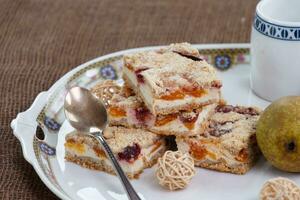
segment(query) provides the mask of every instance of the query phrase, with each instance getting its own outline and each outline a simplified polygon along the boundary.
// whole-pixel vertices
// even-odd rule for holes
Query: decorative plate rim
[[[49,100],[49,98],[59,87],[63,86],[68,82],[69,78],[82,69],[94,63],[107,59],[138,51],[142,51],[160,48],[161,46],[150,46],[148,47],[143,47],[123,50],[112,53],[102,56],[97,57],[78,66],[74,68],[65,74],[50,87],[47,91],[43,91],[39,93],[30,107],[26,111],[18,113],[15,119],[13,119],[11,123],[11,127],[15,136],[20,141],[24,158],[32,165],[40,178],[49,189],[57,196],[62,199],[71,199],[63,192],[58,190],[49,180],[44,173],[39,164],[35,156],[34,151],[33,144],[35,139],[35,135],[38,124],[37,119],[40,113]],[[228,44],[224,43],[225,44],[195,44],[193,45],[195,48],[203,50],[208,49],[250,49],[250,43],[232,43]]]

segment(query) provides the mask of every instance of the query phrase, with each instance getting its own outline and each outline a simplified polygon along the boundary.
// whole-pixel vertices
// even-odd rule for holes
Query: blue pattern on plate
[[[56,154],[56,150],[45,143],[41,142],[39,145],[39,146],[41,150],[41,151],[50,156],[52,156]]]
[[[273,38],[282,40],[295,41],[300,41],[300,27],[293,27],[277,25],[266,21],[261,18],[256,14],[255,16],[253,25],[256,30],[266,36]]]
[[[229,56],[227,55],[217,55],[215,58],[215,66],[220,69],[222,70],[227,69],[231,66],[231,60]]]
[[[54,131],[58,131],[60,129],[61,125],[53,119],[46,116],[45,115],[44,122],[45,126],[50,129]]]
[[[118,78],[117,75],[117,74],[114,68],[112,68],[114,67],[110,65],[106,65],[100,68],[100,73],[103,78],[108,79],[116,80]]]

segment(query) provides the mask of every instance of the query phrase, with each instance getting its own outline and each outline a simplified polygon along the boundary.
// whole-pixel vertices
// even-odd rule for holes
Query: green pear
[[[289,172],[300,172],[300,96],[288,96],[275,101],[269,105],[261,115],[257,125],[257,141],[260,148],[262,152],[265,157],[272,165],[281,170]]]

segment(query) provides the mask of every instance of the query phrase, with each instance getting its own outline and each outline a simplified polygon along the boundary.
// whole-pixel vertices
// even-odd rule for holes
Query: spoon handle
[[[127,193],[128,198],[131,200],[141,200],[140,198],[132,186],[124,172],[120,166],[112,151],[109,146],[106,142],[101,132],[95,132],[90,134],[100,142],[102,146],[105,151],[106,155],[108,156],[112,163],[114,167],[115,171],[119,178],[123,186]]]

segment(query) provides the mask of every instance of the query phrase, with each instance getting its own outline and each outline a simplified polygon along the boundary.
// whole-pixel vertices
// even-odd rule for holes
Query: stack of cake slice
[[[199,134],[205,128],[207,119],[220,100],[220,95],[221,81],[217,79],[215,69],[206,62],[201,59],[198,51],[186,43],[181,44],[175,44],[158,51],[151,51],[138,53],[124,56],[124,61],[123,78],[125,82],[125,87],[132,89],[134,93],[132,99],[135,103],[131,104],[133,109],[125,109],[127,121],[126,126],[140,126],[158,134],[165,135],[170,135],[183,136]],[[112,115],[110,119],[115,119]]]
[[[126,83],[142,100],[151,113],[155,115],[165,115],[179,113],[182,111],[191,111],[206,105],[219,102],[220,98],[220,87],[222,86],[221,81],[217,79],[215,69],[205,61],[201,59],[198,51],[187,44],[176,45],[172,45],[168,48],[160,51],[153,51],[145,52],[124,56],[124,61],[123,78]]]
[[[255,128],[259,115],[260,111],[256,108],[225,105],[216,106],[215,112],[208,121],[208,128],[205,129],[203,134],[189,137],[177,137],[176,140],[178,149],[183,152],[188,152],[194,158],[194,162],[196,166],[212,169],[225,172],[229,172],[237,174],[244,174],[253,166],[259,155],[259,149],[256,141]]]
[[[179,150],[190,153],[195,160],[197,166],[235,173],[245,173],[254,162],[258,151],[255,139],[255,131],[254,127],[259,115],[259,111],[253,108],[226,106],[221,99],[221,90],[222,84],[216,75],[216,70],[200,57],[199,51],[187,43],[174,44],[162,49],[137,53],[124,56],[123,78],[125,83],[121,86],[112,81],[105,81],[95,86],[91,91],[106,103],[110,127],[105,131],[105,135],[128,177],[136,177],[145,168],[155,163],[157,158],[168,148],[165,142],[164,138],[170,135],[176,136],[177,145]],[[99,145],[89,138],[83,139],[75,139],[85,137],[78,133],[74,133],[67,136],[66,149],[66,159],[86,167],[106,171],[111,173],[112,169],[104,153],[97,154]],[[76,148],[81,149],[79,144],[85,145],[84,152],[77,151]]]
[[[120,127],[115,126],[111,126],[106,128],[103,134],[108,144],[112,150],[116,158],[118,159],[121,166],[124,171],[129,178],[138,178],[144,169],[150,167],[155,164],[157,159],[164,153],[166,148],[164,138],[145,130]],[[114,174],[113,166],[98,142],[92,137],[90,137],[85,134],[81,134],[77,132],[73,132],[66,136],[65,148],[66,150],[65,159],[90,169],[103,171]]]

